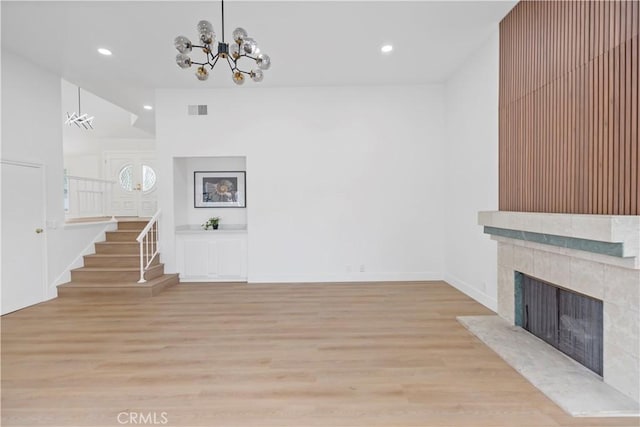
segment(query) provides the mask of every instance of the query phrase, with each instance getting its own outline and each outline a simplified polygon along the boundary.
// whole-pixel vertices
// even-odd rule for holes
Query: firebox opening
[[[601,376],[603,375],[603,305],[602,301],[574,292],[521,273],[516,272],[515,283],[515,323],[559,350]]]

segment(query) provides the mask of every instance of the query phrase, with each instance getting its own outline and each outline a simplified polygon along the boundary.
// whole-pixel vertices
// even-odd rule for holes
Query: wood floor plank
[[[56,299],[2,317],[2,426],[119,426],[118,414],[153,414],[166,416],[168,426],[437,426],[636,427],[639,419],[575,419],[568,416],[458,323],[455,316],[491,314],[487,309],[443,282],[405,283],[295,284],[181,284],[152,299],[136,300],[97,297]]]

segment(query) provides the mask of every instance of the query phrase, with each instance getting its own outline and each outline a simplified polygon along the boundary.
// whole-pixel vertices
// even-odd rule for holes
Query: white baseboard
[[[475,300],[491,310],[497,313],[497,297],[488,295],[462,280],[454,276],[449,274],[444,274],[444,281]]]
[[[382,282],[387,281],[391,282],[400,281],[429,281],[442,280],[442,274],[438,272],[422,272],[400,273],[361,273],[332,274],[311,274],[289,275],[257,275],[248,277],[248,283],[312,283],[325,282],[330,283],[341,282]]]
[[[233,277],[229,278],[213,278],[191,277],[183,277],[180,272],[179,275],[180,283],[235,283],[233,282],[242,283],[246,283],[248,279],[244,278]]]

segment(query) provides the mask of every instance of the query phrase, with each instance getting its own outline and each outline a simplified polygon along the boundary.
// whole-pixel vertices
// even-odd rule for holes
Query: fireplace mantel
[[[636,401],[640,402],[640,216],[587,215],[494,211],[478,212],[478,222],[498,245],[498,314],[513,325],[515,320],[515,273],[522,273],[556,285],[603,301],[604,323],[604,358],[603,381]]]
[[[498,241],[505,238],[520,241],[522,246],[539,248],[543,245],[552,246],[544,250],[565,254],[571,252],[576,257],[633,269],[640,269],[640,216],[621,216],[518,212],[495,211],[484,211],[478,213],[478,222],[485,227],[485,233],[492,235]]]

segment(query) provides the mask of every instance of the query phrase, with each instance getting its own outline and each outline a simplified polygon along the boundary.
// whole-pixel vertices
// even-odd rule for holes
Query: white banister
[[[111,195],[112,187],[115,181],[104,180],[100,179],[65,175],[66,187],[65,204],[66,216],[68,219],[75,218],[110,216],[109,212],[111,207],[110,199]]]
[[[146,280],[143,275],[159,251],[158,244],[158,229],[159,217],[161,212],[159,209],[149,221],[142,231],[141,231],[136,240],[139,244],[140,264],[140,279],[137,283],[145,283]]]

